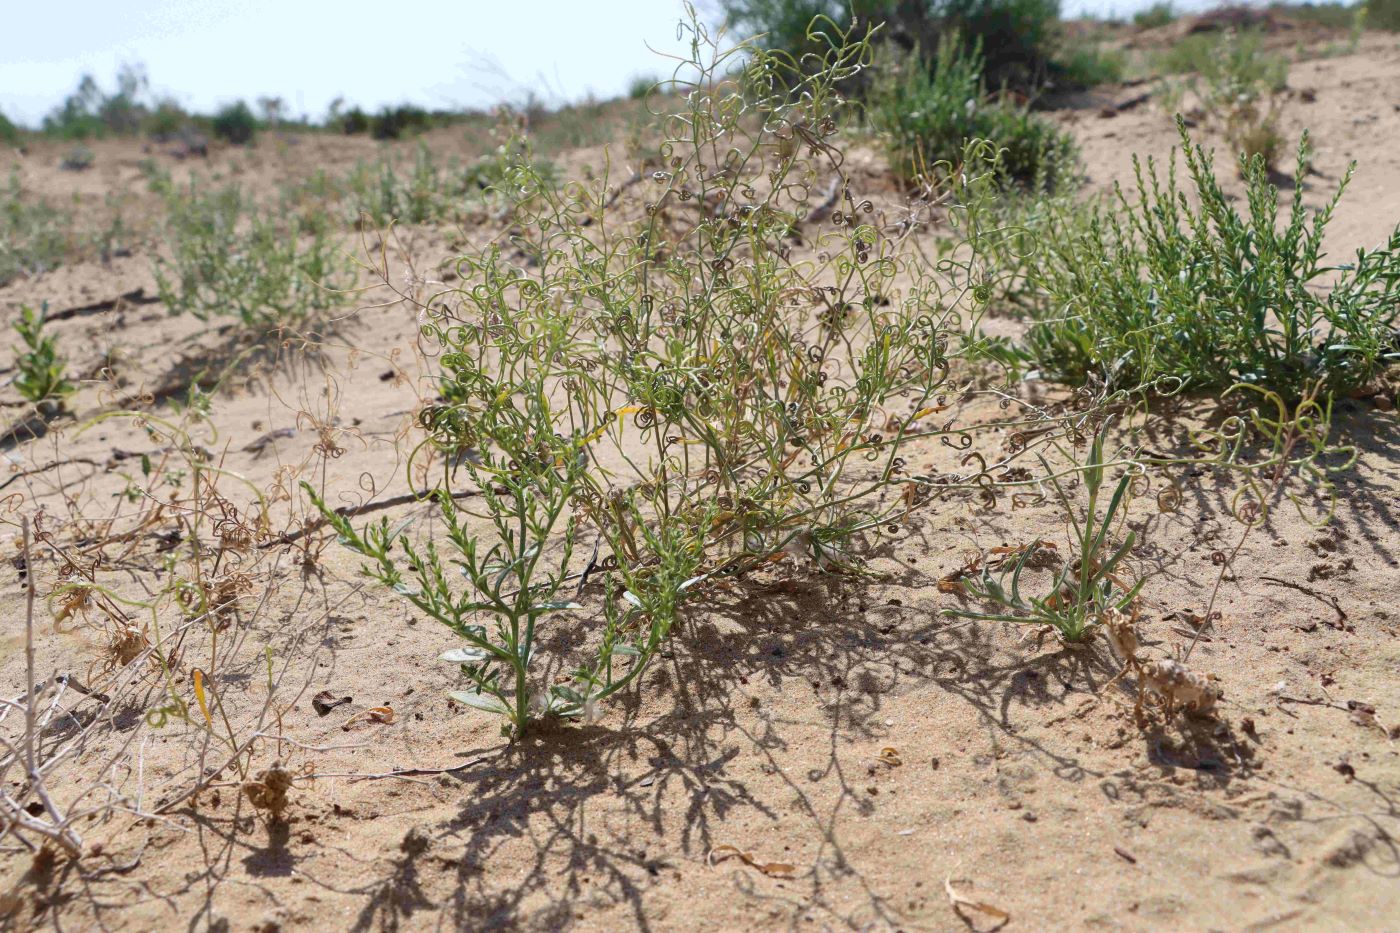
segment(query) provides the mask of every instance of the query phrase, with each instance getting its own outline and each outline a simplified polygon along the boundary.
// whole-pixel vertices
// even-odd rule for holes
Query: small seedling
[[[1066,643],[1079,643],[1089,636],[1109,613],[1126,609],[1136,598],[1144,581],[1129,584],[1121,578],[1120,566],[1135,543],[1135,532],[1129,531],[1120,545],[1114,547],[1109,537],[1129,489],[1133,474],[1126,471],[1114,490],[1100,519],[1099,506],[1106,470],[1102,452],[1107,425],[1092,441],[1087,461],[1080,469],[1089,500],[1080,518],[1067,491],[1046,460],[1041,458],[1050,483],[1073,528],[1071,558],[1062,566],[1045,596],[1024,597],[1019,586],[1023,571],[1045,547],[1038,540],[1025,548],[1008,573],[995,577],[986,566],[980,575],[964,583],[968,596],[999,605],[1004,612],[981,613],[958,609],[945,610],[946,615],[990,621],[1004,621],[1052,627]]]
[[[51,334],[44,332],[45,316],[43,311],[36,313],[30,306],[21,306],[19,319],[12,326],[23,342],[23,347],[17,359],[18,372],[14,380],[14,385],[24,399],[35,405],[43,412],[61,410],[66,398],[77,389],[66,377],[65,360],[58,355],[56,342]]]

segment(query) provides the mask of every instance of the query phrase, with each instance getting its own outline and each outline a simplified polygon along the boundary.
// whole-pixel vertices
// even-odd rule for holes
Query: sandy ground
[[[208,791],[152,819],[118,813],[83,828],[90,852],[78,865],[9,848],[0,854],[0,927],[83,929],[746,929],[983,930],[1007,923],[988,911],[951,906],[949,889],[1007,912],[1011,929],[1393,929],[1400,921],[1400,525],[1396,419],[1367,400],[1343,401],[1334,428],[1360,458],[1338,481],[1335,521],[1321,529],[1282,509],[1239,550],[1194,661],[1219,677],[1225,696],[1217,717],[1137,727],[1125,685],[1100,693],[1119,668],[1101,640],[1074,650],[1013,625],[952,623],[938,613],[959,601],[934,585],[977,549],[1065,534],[1052,506],[986,510],[972,496],[936,501],[871,550],[871,580],[826,574],[788,562],[724,586],[692,612],[642,685],[590,724],[563,727],[505,746],[495,721],[447,700],[452,671],[434,659],[454,638],[356,575],[357,560],[329,541],[309,565],[296,547],[262,549],[246,560],[268,587],[248,596],[216,660],[230,705],[259,706],[274,658],[288,707],[271,730],[300,744],[265,742],[254,770],[282,756],[293,771],[323,775],[295,785],[284,824],[266,822],[231,785]],[[406,492],[405,455],[417,438],[409,422],[429,379],[411,310],[368,306],[343,321],[314,365],[291,351],[230,377],[198,439],[223,466],[299,514],[298,477],[363,500],[366,475],[380,496]],[[222,335],[144,304],[62,321],[55,332],[85,381],[73,423],[7,452],[17,472],[62,461],[3,490],[57,517],[72,498],[89,518],[109,513],[137,454],[159,449],[135,418],[79,426],[86,416],[221,361]],[[1369,36],[1359,53],[1294,65],[1284,134],[1310,129],[1318,150],[1306,197],[1319,204],[1353,158],[1361,166],[1329,234],[1334,254],[1382,242],[1400,217],[1400,44]],[[1144,540],[1133,560],[1153,578],[1144,592],[1143,637],[1162,654],[1184,643],[1240,527],[1227,515],[1230,489],[1203,479],[1171,514],[1140,496],[1131,515]],[[111,739],[83,748],[54,790],[68,800],[123,740],[131,743],[112,781],[150,813],[226,751],[133,705],[113,713]],[[1091,186],[1131,177],[1130,153],[1166,155],[1175,139],[1170,119],[1151,103],[1105,118],[1102,105],[1137,92],[1129,87],[1057,114],[1078,138]],[[5,316],[22,300],[69,308],[155,285],[142,255],[78,265],[0,289]],[[78,176],[54,171],[55,152],[39,148],[21,164],[26,183],[53,193],[131,188],[140,204],[140,146],[99,144],[97,168]],[[373,154],[365,140],[315,139],[230,156],[251,187]],[[89,627],[53,627],[41,612],[37,666],[100,680],[101,637]],[[23,694],[23,592],[7,568],[0,678],[6,697]],[[449,256],[447,232],[405,231],[415,256]],[[913,470],[948,470],[953,454],[932,443],[911,450]],[[392,706],[394,723],[341,725],[354,709]],[[321,718],[310,698],[323,689],[354,701]],[[473,155],[481,146],[437,133],[429,144]],[[409,768],[455,770],[371,781],[353,777]],[[123,385],[104,385],[98,373],[116,351]],[[1163,422],[1164,437],[1196,417],[1189,410]],[[35,562],[41,592],[59,568]],[[53,742],[81,722],[55,720]]]

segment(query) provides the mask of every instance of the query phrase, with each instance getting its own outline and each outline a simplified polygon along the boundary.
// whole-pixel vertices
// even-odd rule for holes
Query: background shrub
[[[1400,0],[1369,0],[1364,5],[1366,13],[1366,25],[1370,27],[1392,31],[1400,31]]]
[[[398,139],[407,134],[420,133],[431,127],[431,115],[425,109],[411,105],[401,105],[393,108],[386,107],[370,120],[369,129],[373,138],[380,140]]]
[[[258,122],[250,107],[244,101],[240,100],[220,109],[212,119],[211,128],[214,136],[236,145],[242,145],[251,142],[255,135],[258,127]]]
[[[883,135],[892,170],[907,181],[928,172],[940,161],[957,162],[967,138],[986,139],[1006,150],[998,168],[1007,180],[1028,183],[1037,180],[1053,186],[1073,161],[1075,148],[1069,136],[1044,119],[1002,95],[990,95],[983,84],[981,51],[976,44],[967,50],[956,37],[945,37],[934,56],[926,62],[917,51],[879,71],[868,94],[867,113],[872,127]]]
[[[835,0],[722,0],[721,5],[729,20],[742,30],[765,33],[763,47],[799,55],[824,52],[821,41],[808,38],[809,26],[816,15],[826,16],[843,30],[859,24],[857,35],[864,35],[871,26],[885,24],[875,38],[905,51],[938,48],[947,35],[957,34],[968,49],[980,44],[987,83],[1029,92],[1052,74],[1059,30],[1059,0],[854,0],[849,4]]]
[[[0,114],[0,144],[13,147],[19,145],[21,138],[20,131],[17,125],[7,118],[2,111]]]
[[[1178,15],[1173,3],[1168,0],[1162,2],[1156,2],[1133,15],[1133,24],[1144,29],[1154,28],[1166,25],[1174,21]]]

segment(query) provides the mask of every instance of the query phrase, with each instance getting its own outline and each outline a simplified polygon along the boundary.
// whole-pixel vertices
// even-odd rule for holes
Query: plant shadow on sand
[[[353,928],[392,929],[420,910],[442,911],[440,927],[568,927],[582,905],[626,904],[637,928],[650,929],[656,922],[644,906],[647,890],[693,870],[719,845],[745,845],[745,830],[725,821],[747,814],[766,820],[798,818],[809,825],[818,848],[777,885],[756,885],[754,871],[735,871],[732,883],[756,913],[813,915],[838,928],[902,924],[886,878],[868,878],[842,847],[848,821],[874,812],[862,745],[895,741],[885,724],[886,699],[931,683],[932,720],[965,703],[995,743],[1030,759],[1061,782],[1113,784],[1113,776],[1091,769],[1051,733],[1012,721],[1017,708],[1055,706],[1069,717],[1114,675],[1118,667],[1102,645],[1034,654],[1000,627],[947,623],[928,612],[865,606],[864,594],[846,580],[832,577],[747,581],[730,586],[703,617],[694,618],[648,677],[646,710],[629,696],[621,724],[571,726],[537,730],[452,776],[469,798],[448,819],[408,831],[387,871],[380,870]],[[1253,766],[1216,723],[1176,723],[1142,736],[1141,742],[1177,750],[1156,762],[1161,769],[1192,768],[1217,787]],[[811,716],[796,720],[772,715],[746,687],[812,691]],[[489,871],[499,857],[511,857],[514,885]],[[755,765],[774,780],[758,788],[742,777]],[[813,732],[821,736],[818,757],[811,756]],[[819,613],[823,626],[802,624]]]

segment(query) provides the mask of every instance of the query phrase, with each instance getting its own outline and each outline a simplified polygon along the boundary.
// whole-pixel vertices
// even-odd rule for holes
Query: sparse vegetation
[[[45,199],[32,197],[21,190],[18,171],[10,173],[6,190],[0,194],[0,286],[22,276],[35,276],[55,268],[68,257],[72,243],[73,218],[70,214],[54,206]]]
[[[19,146],[21,140],[20,129],[2,112],[0,112],[0,145],[11,147]]]
[[[175,189],[167,196],[168,216],[166,239],[169,256],[157,256],[153,267],[161,299],[172,314],[190,313],[201,319],[234,315],[246,326],[261,331],[285,328],[297,331],[312,323],[318,315],[342,301],[335,289],[346,287],[346,260],[329,230],[319,224],[303,235],[300,225],[263,214],[234,185],[207,192],[192,183],[188,189]]]
[[[1341,155],[1377,153],[1396,122],[1368,65],[1388,66],[1375,35],[1345,55],[1333,26],[1190,39],[1177,56],[1191,77],[1152,84],[1153,46],[1224,22],[1278,24],[1286,12],[1224,11],[1153,33],[1120,23],[1060,22],[1046,0],[730,1],[728,9],[783,28],[732,49],[691,10],[676,59],[609,102],[567,87],[482,113],[331,105],[320,129],[288,109],[307,89],[250,98],[235,121],[259,146],[207,145],[213,121],[153,95],[134,67],[110,95],[90,80],[21,144],[0,197],[0,306],[11,341],[0,363],[0,517],[8,640],[0,662],[0,928],[302,928],[335,916],[358,929],[628,927],[928,929],[1137,925],[1364,925],[1396,900],[1383,866],[1400,821],[1384,808],[1391,723],[1385,532],[1392,523],[1400,352],[1400,227],[1349,199]],[[1291,182],[1270,171],[1281,121],[1314,125],[1327,146],[1300,145]],[[1135,877],[1128,907],[1116,887],[1058,879],[1071,862],[1087,877]],[[1306,39],[1292,93],[1278,46]],[[1179,151],[1154,105],[1177,93]],[[959,848],[932,848],[950,820],[969,821]],[[1053,815],[1091,801],[1105,812],[1071,826]],[[1257,865],[1287,895],[1282,905],[1258,896]],[[1200,894],[1161,879],[1205,878]]]

